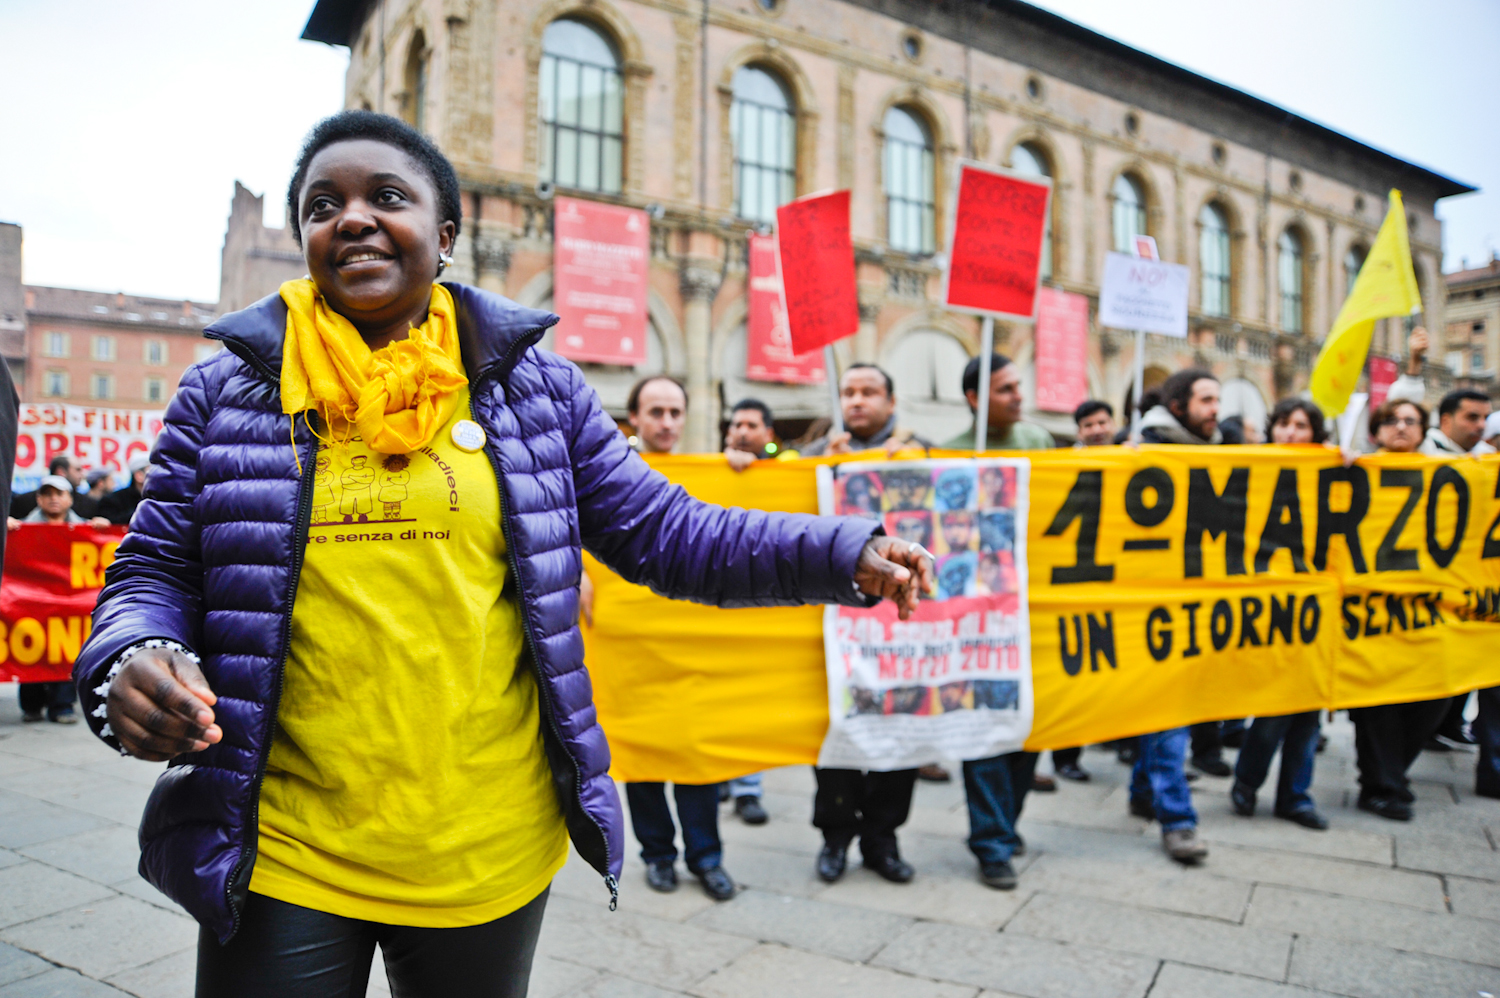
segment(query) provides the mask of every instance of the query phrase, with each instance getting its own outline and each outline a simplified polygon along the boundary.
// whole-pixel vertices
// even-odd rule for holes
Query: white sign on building
[[[1187,335],[1189,268],[1183,265],[1161,262],[1112,252],[1107,255],[1100,299],[1099,322],[1103,326],[1126,330],[1136,330],[1181,338]]]

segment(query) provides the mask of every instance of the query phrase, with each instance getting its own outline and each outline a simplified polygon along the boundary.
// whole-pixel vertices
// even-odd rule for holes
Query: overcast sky
[[[281,202],[299,141],[315,120],[341,107],[345,51],[297,40],[313,0],[261,0],[248,4],[163,0],[142,4],[107,0],[0,0],[0,219],[25,226],[25,280],[30,283],[216,301],[220,253],[234,180],[268,196],[267,220],[280,224]],[[1500,63],[1500,4],[1492,0],[1238,0],[1043,0],[1041,5],[1106,34],[1279,104],[1371,144],[1485,190],[1444,202],[1446,269],[1456,269],[1465,256],[1472,265],[1500,248]]]

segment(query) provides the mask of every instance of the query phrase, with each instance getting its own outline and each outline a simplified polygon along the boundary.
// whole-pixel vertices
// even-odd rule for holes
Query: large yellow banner
[[[1500,682],[1500,458],[1445,460],[1396,454],[1365,458],[1346,469],[1337,453],[1320,447],[1144,447],[1033,452],[1028,533],[1029,588],[1035,716],[1028,748],[1066,747],[1213,719],[1430,699]],[[815,762],[828,721],[821,609],[720,610],[664,600],[585,559],[597,592],[593,626],[583,630],[599,713],[620,779],[711,783],[772,766]],[[697,497],[731,506],[816,512],[815,461],[761,462],[739,475],[714,456],[654,458],[652,464]]]

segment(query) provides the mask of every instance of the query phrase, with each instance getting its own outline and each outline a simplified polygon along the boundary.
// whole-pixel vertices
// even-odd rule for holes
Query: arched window
[[[930,253],[934,251],[935,201],[933,144],[927,127],[914,113],[899,107],[891,107],[885,114],[883,125],[885,137],[884,182],[887,201],[887,239],[891,248],[911,253]]]
[[[614,193],[621,191],[623,132],[623,87],[618,55],[610,42],[596,29],[580,20],[560,19],[549,24],[544,33],[539,85],[540,120],[539,179],[567,188]]]
[[[1280,309],[1280,324],[1283,332],[1300,333],[1304,328],[1304,250],[1301,237],[1291,229],[1286,229],[1280,236],[1278,242],[1278,278]]]
[[[409,48],[404,74],[403,119],[420,131],[425,131],[428,75],[428,57],[424,32],[416,31]]]
[[[1027,142],[1018,145],[1011,151],[1011,164],[1013,169],[1019,173],[1049,178],[1053,176],[1050,160],[1044,151],[1036,144]],[[1052,220],[1050,213],[1046,223],[1042,251],[1042,256],[1039,277],[1044,280],[1051,278],[1053,271],[1053,243]]]
[[[1365,260],[1366,250],[1359,246],[1351,246],[1344,257],[1345,279],[1345,295],[1352,293],[1356,280]]]
[[[1204,315],[1221,317],[1230,315],[1231,268],[1229,228],[1226,213],[1218,204],[1204,204],[1199,214],[1200,234],[1201,310]]]
[[[745,219],[773,223],[777,207],[795,198],[796,137],[792,104],[782,83],[766,70],[753,66],[745,66],[736,71],[732,81],[731,129],[734,153],[734,171],[737,214]]]
[[[1147,234],[1147,221],[1145,196],[1140,182],[1128,174],[1123,173],[1116,177],[1111,190],[1113,200],[1112,219],[1114,251],[1134,255],[1134,241],[1136,236]]]

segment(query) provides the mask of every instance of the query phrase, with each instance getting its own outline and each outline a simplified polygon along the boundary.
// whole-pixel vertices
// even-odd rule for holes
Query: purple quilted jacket
[[[304,469],[313,467],[316,443],[307,426],[281,413],[278,387],[286,311],[278,296],[217,320],[205,332],[229,348],[187,370],[167,411],[141,502],[100,595],[91,635],[76,664],[75,677],[91,727],[111,745],[97,691],[120,652],[140,640],[167,637],[196,651],[218,700],[216,715],[225,735],[219,744],[170,762],[149,798],[140,829],[142,875],[226,942],[237,929],[256,856],[258,798],[281,694],[291,616],[308,532],[312,475],[298,475],[291,434]],[[727,509],[699,502],[649,468],[630,448],[574,365],[534,346],[556,317],[467,286],[449,284],[458,309],[463,358],[471,380],[472,416],[488,433],[486,448],[500,485],[503,528],[523,610],[526,656],[538,675],[544,743],[575,848],[615,890],[624,848],[619,800],[608,774],[610,752],[596,715],[577,622],[581,545],[624,577],[664,595],[725,607],[833,602],[866,605],[850,583],[860,550],[875,528],[867,521]]]

